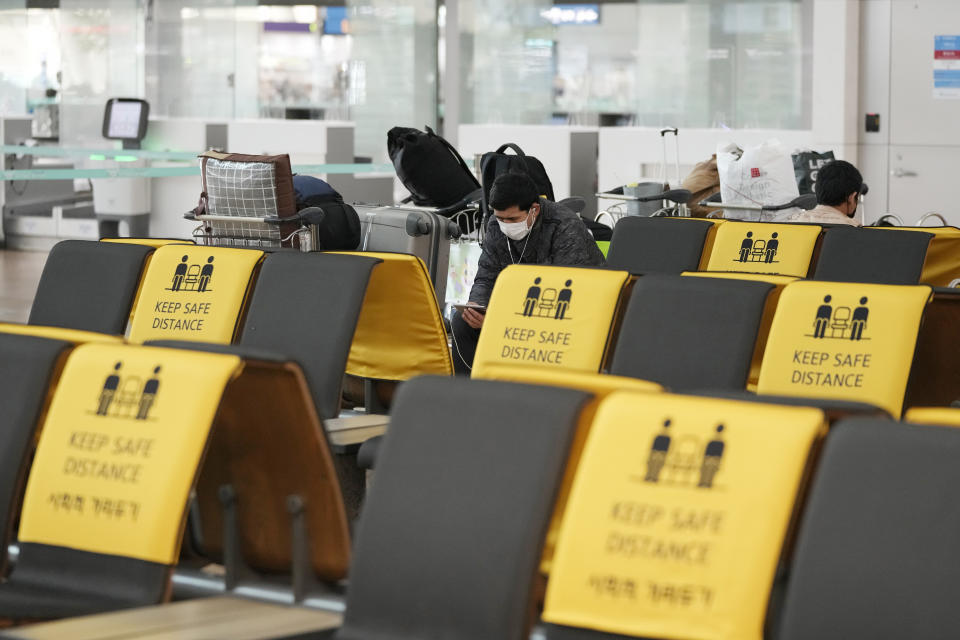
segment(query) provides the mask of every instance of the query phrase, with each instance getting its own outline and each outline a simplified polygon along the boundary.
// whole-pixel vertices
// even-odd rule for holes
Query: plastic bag
[[[478,267],[478,263],[482,250],[480,245],[477,241],[457,242],[451,242],[449,258],[449,266],[446,293],[446,304],[465,304],[468,300]]]
[[[460,226],[461,232],[459,239],[451,241],[450,246],[446,295],[445,302],[448,306],[448,312],[453,308],[448,305],[467,303],[478,268],[479,259],[482,252],[480,228],[481,214],[478,210],[466,210],[457,213],[450,218]]]
[[[722,145],[717,148],[717,162],[723,204],[763,205],[772,206],[788,203],[799,195],[791,156],[778,141],[772,140],[753,147],[749,147],[741,151],[735,144]],[[753,221],[760,220],[760,211],[737,211],[735,217]]]

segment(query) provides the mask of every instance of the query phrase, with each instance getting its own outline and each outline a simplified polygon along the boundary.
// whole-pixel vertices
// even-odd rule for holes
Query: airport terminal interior
[[[938,0],[319,0],[0,0],[0,519],[0,639],[207,640],[947,640],[960,635],[960,370],[949,350],[960,331],[960,218],[953,189],[960,143],[960,1]]]

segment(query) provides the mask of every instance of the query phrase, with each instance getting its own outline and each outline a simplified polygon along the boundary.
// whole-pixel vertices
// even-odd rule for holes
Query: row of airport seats
[[[48,257],[27,324],[125,336],[132,343],[169,340],[264,347],[288,354],[320,352],[349,345],[344,372],[364,379],[401,380],[420,374],[450,374],[452,366],[436,299],[421,261],[407,254],[363,253],[330,253],[301,256],[291,253],[267,254],[259,250],[203,247],[176,241],[149,240],[117,241],[106,242],[64,241],[55,246]],[[330,393],[324,378],[315,385],[328,391],[317,403],[322,417],[334,417],[339,406],[338,393]],[[305,361],[308,377],[324,375]],[[389,330],[384,330],[384,316],[390,317]],[[337,318],[339,326],[326,325]]]
[[[659,390],[816,407],[832,418],[852,411],[862,414],[898,418],[910,407],[948,406],[956,400],[960,382],[955,365],[942,355],[959,320],[960,291],[919,285],[883,285],[811,280],[744,273],[700,273],[634,276],[618,271],[517,265],[503,271],[494,290],[474,364],[473,377],[521,382],[539,381],[556,372],[602,380],[607,390]],[[544,571],[549,571],[553,545],[586,436],[576,438],[544,551]]]
[[[331,429],[342,419],[340,389],[345,373],[380,380],[401,380],[423,373],[451,374],[450,358],[435,296],[422,263],[413,256],[385,254],[310,254],[202,247],[175,242],[138,240],[130,242],[62,242],[51,251],[26,325],[0,324],[0,376],[8,412],[3,421],[5,471],[0,478],[0,512],[5,518],[2,563],[8,569],[7,545],[15,539],[19,545],[15,574],[8,581],[12,602],[1,615],[24,619],[58,617],[169,599],[172,567],[186,560],[223,562],[227,589],[235,587],[248,575],[283,574],[292,578],[298,601],[315,579],[334,585],[346,575],[351,530],[363,491],[363,473],[334,454],[353,452],[371,428]],[[107,594],[54,567],[71,561],[90,564],[91,579],[108,583]],[[185,491],[192,491],[187,550],[180,554],[180,538],[187,527]],[[28,477],[37,489],[23,493]]]
[[[694,271],[717,271],[774,274],[805,278],[885,284],[929,284],[935,286],[950,286],[960,275],[960,229],[953,227],[876,228],[784,223],[766,223],[680,218],[626,217],[617,222],[610,245],[607,263],[612,268],[637,273],[678,273]]]
[[[364,487],[364,473],[355,465],[354,454],[362,441],[383,431],[387,402],[381,400],[377,387],[389,387],[418,374],[452,375],[452,363],[439,307],[423,262],[411,255],[379,253],[322,253],[303,255],[293,252],[265,253],[259,250],[196,246],[176,241],[136,240],[100,242],[70,241],[60,242],[49,254],[26,326],[0,324],[0,331],[23,332],[78,341],[98,338],[83,332],[66,335],[57,329],[125,336],[127,341],[217,351],[227,344],[237,348],[266,350],[301,365],[320,417],[334,434],[339,455],[336,460],[351,519],[356,517]],[[363,401],[366,411],[341,410],[343,380],[362,380],[366,388],[352,404]]]
[[[413,379],[400,389],[354,547],[344,613],[312,616],[295,632],[289,627],[255,637],[335,638],[342,640],[449,638],[521,640],[539,622],[539,636],[550,640],[721,639],[953,638],[958,621],[952,587],[958,577],[960,510],[954,506],[960,430],[918,423],[960,424],[960,410],[940,409],[900,422],[853,406],[829,411],[780,400],[769,402],[666,393],[656,388],[616,388],[609,375],[545,372],[537,384],[431,377]],[[148,501],[141,503],[139,536],[116,516],[96,521],[96,529],[77,527],[74,507],[53,507],[38,498],[49,490],[43,473],[74,433],[96,419],[75,422],[90,405],[57,392],[41,438],[21,520],[22,556],[9,581],[0,586],[0,613],[10,613],[10,599],[25,592],[20,570],[35,576],[30,597],[56,583],[72,586],[52,602],[94,600],[110,591],[113,606],[130,605],[116,594],[137,590],[157,564],[138,559],[177,539],[169,517],[184,509],[189,472],[150,497],[167,501],[163,519]],[[247,364],[232,356],[177,352],[153,347],[92,345],[77,348],[67,361],[65,375],[86,383],[85,394],[98,390],[92,375],[120,356],[142,368],[179,361],[180,398],[193,398],[181,411],[198,416],[192,428],[165,429],[152,455],[193,465],[208,431],[200,427],[218,412],[210,398],[222,393],[220,413],[233,377],[244,375]],[[265,611],[241,601],[213,598],[192,605],[197,614],[183,621],[171,611],[164,620],[147,610],[121,616],[71,620],[5,630],[3,638],[37,639],[58,637],[111,638],[150,637],[161,628],[171,637],[253,637],[226,630],[255,626]],[[557,535],[547,584],[543,587],[541,557],[556,498],[570,470],[570,450],[579,439],[584,443]],[[86,535],[111,551],[80,551],[75,542]],[[144,465],[141,487],[161,477]],[[189,394],[198,377],[204,378],[206,395]],[[73,411],[74,422],[60,422],[61,411]],[[116,559],[119,546],[135,558]]]
[[[637,278],[625,273],[610,271],[575,269],[567,269],[556,267],[511,267],[500,277],[488,315],[488,324],[478,352],[478,371],[474,371],[477,377],[500,377],[504,379],[527,380],[543,380],[548,378],[549,369],[568,368],[574,371],[573,375],[602,380],[599,384],[615,389],[635,389],[649,392],[660,391],[659,383],[635,379],[624,379],[628,376],[652,379],[657,375],[655,370],[662,369],[666,363],[680,370],[686,368],[688,376],[694,372],[699,372],[709,364],[727,364],[736,360],[722,353],[717,358],[713,355],[717,349],[728,348],[723,335],[724,330],[740,331],[737,323],[750,325],[751,319],[743,321],[751,309],[755,310],[758,305],[756,301],[760,300],[763,316],[755,323],[761,332],[764,324],[764,317],[769,318],[774,330],[771,331],[765,349],[759,349],[758,330],[754,330],[753,335],[738,341],[740,347],[732,350],[738,354],[748,353],[745,366],[743,356],[736,365],[742,371],[749,372],[759,350],[763,359],[761,374],[767,369],[767,355],[774,344],[790,345],[805,339],[811,347],[798,356],[794,348],[792,358],[800,360],[802,379],[818,379],[817,386],[821,386],[820,379],[841,380],[847,386],[862,390],[865,384],[871,392],[874,383],[880,384],[887,391],[893,388],[894,399],[886,402],[892,407],[896,401],[896,383],[891,384],[885,375],[875,381],[866,374],[879,370],[883,373],[892,370],[910,369],[909,355],[904,366],[901,348],[895,356],[886,353],[887,344],[870,343],[870,353],[859,352],[860,358],[852,357],[841,364],[843,374],[835,374],[831,377],[824,378],[824,371],[817,371],[817,366],[823,365],[825,360],[830,365],[835,366],[828,356],[834,354],[825,350],[821,345],[828,340],[837,345],[856,342],[859,348],[867,341],[876,340],[875,335],[886,335],[891,331],[898,331],[902,325],[892,325],[877,322],[878,317],[891,319],[896,315],[907,329],[902,340],[910,342],[910,328],[914,318],[919,326],[919,317],[924,317],[924,325],[940,326],[940,335],[936,332],[929,334],[926,340],[920,339],[917,348],[918,355],[925,344],[932,357],[938,355],[943,346],[943,330],[952,326],[951,318],[952,300],[951,292],[947,291],[932,295],[930,287],[869,287],[870,301],[867,307],[870,314],[864,322],[855,323],[857,310],[861,304],[847,301],[852,296],[864,297],[862,289],[864,285],[848,285],[837,283],[791,282],[790,278],[780,279],[773,283],[763,283],[767,276],[752,276],[761,283],[739,281],[740,276],[733,280],[729,280],[722,276],[709,278],[690,276],[660,278],[647,276]],[[193,519],[200,525],[192,525],[201,530],[201,535],[195,537],[210,544],[214,547],[208,556],[216,558],[231,554],[231,546],[235,555],[243,555],[244,562],[259,569],[272,569],[256,555],[263,554],[263,549],[256,546],[257,541],[268,547],[276,547],[287,551],[286,557],[279,561],[275,560],[272,567],[274,571],[286,568],[295,563],[291,562],[291,556],[296,555],[298,547],[303,554],[303,545],[292,544],[290,540],[298,538],[302,540],[304,529],[314,532],[319,525],[317,521],[311,520],[310,526],[304,526],[303,511],[296,508],[296,500],[288,511],[261,511],[260,503],[253,503],[258,506],[250,507],[248,495],[263,499],[262,505],[270,504],[275,506],[282,501],[282,496],[291,495],[305,495],[312,487],[323,486],[323,478],[308,479],[302,486],[291,489],[272,486],[268,479],[278,477],[299,475],[301,464],[277,464],[276,459],[294,455],[287,451],[281,453],[274,451],[277,455],[271,467],[268,459],[268,451],[250,451],[263,447],[262,443],[271,439],[281,440],[271,430],[278,424],[286,425],[292,423],[294,429],[307,425],[305,432],[321,451],[326,443],[322,437],[317,437],[316,433],[323,434],[323,430],[315,419],[311,421],[309,414],[313,410],[309,391],[291,394],[299,400],[282,397],[281,390],[306,389],[305,383],[294,384],[275,382],[272,386],[268,383],[276,373],[254,373],[265,368],[271,371],[284,370],[288,379],[296,378],[299,372],[297,368],[282,358],[278,361],[273,355],[273,366],[267,366],[271,361],[271,357],[261,352],[254,353],[250,344],[235,352],[231,357],[241,356],[242,370],[246,375],[235,376],[219,395],[220,400],[214,412],[217,427],[212,430],[212,435],[204,446],[208,447],[206,459],[200,469],[197,487],[198,493],[198,504],[207,506],[198,510],[201,517]],[[140,394],[134,393],[134,398],[115,405],[108,401],[105,415],[99,412],[107,386],[103,373],[97,374],[89,373],[93,368],[88,369],[87,373],[70,379],[64,384],[66,370],[53,393],[55,407],[59,393],[70,395],[72,389],[79,389],[82,379],[90,389],[86,411],[90,419],[102,421],[106,418],[124,418],[128,420],[140,420],[139,415],[143,407],[144,397],[152,394],[146,393],[147,385],[139,386],[145,381],[149,382],[151,367],[141,363],[140,370],[136,370],[134,377],[136,381],[132,388],[141,390]],[[32,493],[28,486],[27,500],[24,507],[19,530],[21,545],[25,553],[21,556],[24,564],[19,564],[11,576],[10,584],[28,585],[41,591],[46,579],[30,580],[31,575],[44,576],[53,562],[46,565],[36,563],[37,551],[48,552],[51,547],[59,550],[61,546],[74,550],[86,548],[73,543],[58,544],[59,539],[55,536],[48,536],[34,525],[24,528],[24,524],[42,522],[44,518],[28,516],[32,512],[30,498],[35,495],[45,495],[52,505],[56,500],[50,500],[50,496],[56,496],[58,492],[44,492],[42,488]],[[780,342],[775,341],[777,321],[771,316],[779,317],[780,311],[787,299],[805,300],[804,304],[808,304],[811,295],[817,304],[816,312],[811,311],[806,322],[813,328],[803,329],[812,335],[792,333],[784,329],[784,339]],[[835,313],[824,323],[820,313],[820,307],[824,305],[818,300],[824,291],[809,289],[810,286],[851,287],[858,289],[856,294],[849,290],[832,289],[831,299],[835,301],[831,308],[845,306],[850,313],[844,326],[832,326]],[[65,458],[56,458],[55,463],[48,467],[37,467],[42,460],[49,459],[43,453],[43,434],[57,432],[51,428],[52,410],[51,409],[41,435],[41,447],[37,455],[37,462],[30,473],[30,486],[33,486],[35,475],[37,486],[43,487],[41,478],[57,478],[57,471],[66,468]],[[579,468],[577,447],[583,448],[587,435],[578,429],[572,437],[573,445],[573,454],[560,483],[561,497],[570,490],[574,470]],[[695,390],[698,386],[711,392],[737,391],[737,385],[732,389],[706,379],[702,382],[694,380],[685,381],[680,378],[680,373],[674,372],[675,377],[668,386],[675,388]],[[563,510],[562,505],[566,503],[561,499],[553,513],[554,526],[551,526],[541,568],[548,571],[552,563],[551,547],[551,540],[557,540]],[[217,384],[211,386],[204,382],[211,377],[203,372],[203,368],[195,364],[189,367],[195,374],[194,378],[184,377],[191,380],[191,387],[182,387],[177,393],[184,393],[188,388],[210,390],[215,397],[217,393]],[[845,411],[877,412],[875,408],[850,406],[841,402],[819,402],[828,416],[838,415]],[[438,414],[447,416],[445,424],[449,424],[451,415],[459,416],[473,412],[474,403],[468,402],[461,404],[458,408],[445,409],[435,400],[427,406],[439,407]],[[144,356],[144,360],[158,360],[158,353],[170,351],[172,358],[184,357],[187,352],[143,347],[108,345],[113,348],[132,349],[151,352],[148,356]],[[387,473],[378,465],[378,475],[374,485],[374,490],[381,483],[393,485],[399,490],[404,486],[402,480],[395,475]],[[75,434],[79,432],[104,435],[93,427],[85,431],[76,426],[81,423],[76,416],[64,420],[63,425],[69,425],[69,441],[73,443]],[[170,560],[170,556],[154,552],[143,552],[156,564],[162,565],[164,574],[168,576],[170,568],[177,558]],[[702,296],[709,296],[713,290],[712,305],[704,305],[701,309],[703,314],[689,313],[692,299],[695,303]],[[595,374],[600,369],[607,370],[607,359],[612,363],[619,359],[622,376],[608,375],[599,376]],[[362,565],[360,538],[358,538],[357,555],[351,573],[351,588],[357,593],[355,574]],[[326,485],[334,488],[325,496],[320,496],[309,501],[313,504],[326,504],[336,496],[335,476]],[[309,539],[313,541],[306,547],[313,553],[318,553],[317,549],[335,549],[338,543],[334,542],[330,545],[323,544],[311,535]],[[268,537],[264,531],[264,522],[268,520],[279,528],[287,528],[267,542]],[[113,365],[108,361],[125,362],[116,356],[103,356],[97,367],[100,372],[107,371]],[[276,287],[263,285],[265,281],[257,280],[258,290],[263,292],[274,291],[284,282],[289,284],[290,278],[279,278]],[[649,376],[638,372],[627,371],[626,367],[632,366],[639,361],[655,373]],[[67,343],[71,353],[86,354],[91,350],[106,345],[92,345],[74,348],[72,344]],[[112,555],[103,551],[103,547],[93,547],[93,556],[86,556],[93,562],[100,563],[102,555]],[[457,432],[452,432],[447,436],[439,436],[440,440],[452,447],[457,439],[463,437]],[[899,300],[892,306],[877,302],[877,295],[882,299],[906,296],[906,306]],[[704,334],[704,320],[719,328],[713,339]],[[278,447],[287,446],[298,447],[302,439],[303,433],[287,442],[274,443]],[[658,356],[654,347],[670,350],[681,358],[663,358]],[[398,407],[393,417],[392,434],[398,426],[406,423],[397,417],[405,415]],[[60,521],[52,523],[51,528],[59,532],[70,530],[69,522]],[[183,512],[185,501],[181,503],[178,492],[174,491],[171,496],[172,504]],[[337,575],[338,570],[318,570],[314,566],[314,573],[324,578]],[[478,392],[474,398],[473,402],[480,405],[490,402],[485,393]],[[423,467],[424,452],[436,452],[437,450],[422,446],[416,465]],[[254,489],[250,491],[237,491],[237,486],[244,480],[253,485]],[[495,437],[495,433],[491,432],[491,446],[499,446],[510,441]],[[158,365],[165,373],[169,370],[177,371],[176,365],[153,364],[154,370]],[[91,539],[105,541],[110,539],[108,535],[98,531]],[[251,468],[271,469],[269,473],[259,474],[248,474]],[[776,403],[791,402],[787,399],[765,396],[767,401]],[[645,298],[638,297],[638,301],[634,304],[632,297],[636,291],[646,291]],[[930,391],[921,378],[915,385],[922,391]],[[720,317],[719,311],[727,312],[733,320],[728,323]],[[703,339],[702,348],[697,349],[691,341],[697,338]],[[284,412],[280,407],[286,407],[292,403],[294,407],[292,415]],[[947,379],[943,385],[947,391],[957,388]],[[256,294],[250,302],[251,309],[247,312],[248,320],[256,303]],[[164,522],[175,520],[182,528],[184,519],[159,518]],[[270,422],[273,415],[279,415],[290,418],[275,422]],[[463,455],[470,455],[470,451],[477,448],[476,444],[470,443]],[[126,415],[110,415],[112,405]],[[89,401],[96,394],[96,410],[91,410]],[[775,291],[780,294],[779,304],[773,303],[772,295]],[[886,409],[891,413],[899,416],[902,404],[894,409]],[[632,335],[637,337],[637,341],[628,349],[630,341],[626,339]],[[375,497],[371,495],[368,512],[376,512],[370,505],[375,504]],[[741,285],[752,285],[741,291],[736,287],[729,287],[730,284]],[[432,467],[428,465],[420,471],[430,476]],[[485,353],[498,353],[500,357],[486,359]],[[17,457],[15,466],[23,467],[23,457]],[[212,425],[208,423],[201,431],[210,434]],[[341,560],[338,574],[342,575],[346,563]],[[54,378],[58,374],[47,371],[47,380]],[[118,592],[125,594],[136,591],[119,588]],[[344,539],[345,524],[340,530],[340,540]],[[867,395],[857,399],[869,401],[874,397]],[[274,256],[270,255],[264,262],[264,269]],[[142,298],[144,292],[141,287],[141,293],[134,294],[134,298]],[[433,475],[425,481],[436,482],[437,476]],[[149,417],[153,399],[147,406],[147,415]],[[466,492],[471,495],[479,495],[477,489]],[[109,567],[104,563],[108,574],[117,568]],[[357,637],[370,637],[369,633],[361,632]],[[640,315],[631,316],[631,310],[635,308]],[[923,303],[918,303],[921,289],[923,293]],[[428,504],[425,500],[420,509],[419,515]],[[379,558],[373,553],[367,553],[367,558]],[[83,585],[82,589],[85,593],[90,589],[89,585]],[[119,385],[112,388],[115,394],[123,385]],[[375,561],[371,560],[374,564],[382,563],[384,559],[380,558]],[[913,335],[915,339],[920,331],[915,327]],[[692,354],[695,358],[688,358],[686,366],[682,361]],[[739,391],[747,385],[742,381],[739,385]],[[19,369],[15,367],[10,375],[14,376]],[[856,329],[855,324],[859,327],[859,335],[855,338]],[[64,598],[62,594],[54,599],[54,602]],[[495,634],[484,637],[508,637]],[[399,507],[390,512],[397,516]],[[642,339],[645,334],[649,338],[645,344]],[[371,360],[376,360],[376,353],[371,353]],[[171,266],[168,271],[175,273],[175,266]],[[36,393],[41,397],[50,391]],[[81,443],[86,441],[83,436],[78,436]],[[539,554],[533,554],[538,556],[531,561],[536,563],[539,558]],[[349,623],[342,634],[348,634]],[[757,293],[762,290],[764,295],[758,298]],[[53,561],[62,562],[62,558],[56,557]],[[76,408],[77,416],[82,412],[80,408]],[[222,539],[221,549],[215,549]],[[99,341],[107,342],[107,338],[98,338]],[[944,363],[943,368],[949,368],[949,363]],[[348,606],[348,624],[351,619]],[[942,304],[934,304],[939,298]],[[169,588],[169,582],[165,582],[165,588]],[[123,606],[130,606],[130,602],[125,602]],[[219,457],[212,453],[220,451]],[[196,355],[210,356],[212,354],[197,354]],[[272,396],[267,400],[263,400],[267,395]],[[276,500],[276,496],[281,496],[281,501]],[[424,492],[413,492],[418,496]],[[489,495],[500,495],[496,491]],[[37,571],[30,567],[41,567]],[[116,605],[112,604],[105,608],[112,608]],[[301,286],[301,280],[294,280]],[[858,382],[856,375],[862,375]],[[145,416],[143,422],[150,422]],[[492,331],[491,327],[497,327],[496,331]],[[656,331],[648,331],[652,326]],[[525,392],[523,387],[519,387],[521,392]],[[425,527],[429,521],[423,520]],[[278,257],[287,254],[274,254]],[[289,458],[300,461],[302,458]],[[24,335],[15,337],[25,339]],[[431,460],[435,459],[433,455],[429,455]],[[355,603],[352,610],[357,611]],[[287,299],[283,297],[279,304]],[[822,329],[824,335],[818,335]],[[802,403],[800,399],[792,401]],[[154,410],[159,411],[160,404]],[[244,508],[248,509],[244,517]],[[139,308],[139,301],[134,307]],[[859,373],[850,374],[851,370]],[[55,436],[50,436],[52,443]],[[112,470],[117,474],[122,471]],[[264,512],[272,515],[263,516]],[[15,513],[11,520],[16,520]],[[164,373],[163,382],[167,379]],[[901,404],[904,399],[901,393]],[[264,277],[262,272],[258,278]],[[244,434],[252,434],[245,438]],[[141,448],[149,445],[141,444]],[[115,511],[115,507],[107,509]],[[165,592],[161,590],[161,598]],[[325,310],[320,308],[317,313]],[[263,389],[271,390],[264,393]],[[196,286],[200,287],[198,279]],[[128,359],[133,356],[123,356]],[[120,455],[125,455],[122,449]],[[202,248],[205,252],[210,249]],[[75,446],[70,443],[67,447]],[[258,477],[246,478],[254,475]],[[335,499],[333,504],[339,503]],[[348,598],[355,597],[348,594]],[[182,368],[178,371],[186,371]],[[381,531],[380,535],[386,535]],[[354,637],[348,635],[342,637]]]
[[[551,316],[571,303],[560,299],[572,278],[558,276],[541,287],[536,276],[531,283],[517,282],[491,301],[491,306],[507,305],[507,315],[498,314],[497,330],[486,329],[473,375],[482,375],[487,361],[532,364],[611,373],[649,379],[675,389],[743,390],[742,374],[744,353],[751,353],[747,387],[757,389],[762,360],[778,300],[785,285],[797,279],[891,285],[926,284],[937,287],[952,286],[960,276],[960,229],[945,227],[860,229],[846,226],[764,223],[678,218],[625,217],[617,222],[607,258],[607,269],[624,272],[599,284],[600,277],[578,278],[577,291],[590,290],[598,305],[591,304],[591,319],[581,317],[576,349],[537,348],[530,343],[541,335],[524,328],[506,337],[501,331],[518,325],[504,320],[511,313],[528,317]],[[952,376],[940,377],[944,366],[926,370],[929,344],[942,345],[947,327],[925,330],[917,352],[925,357],[910,388],[915,401],[939,403],[957,398]],[[761,284],[730,284],[665,284],[657,294],[649,290],[657,286],[647,278],[626,322],[622,310],[637,275],[697,273],[702,276],[767,283],[768,295]],[[830,330],[822,337],[852,334],[859,298],[870,298],[862,294],[838,304],[819,303],[831,307]],[[837,388],[816,389],[822,379],[827,385],[838,378],[810,375],[804,370],[790,371],[815,388],[800,392],[844,398],[850,395]],[[935,308],[925,318],[925,325],[947,321],[950,292],[938,289]],[[377,439],[360,449],[360,462],[368,467],[375,463]],[[791,393],[795,383],[783,381],[762,387],[766,393]],[[570,332],[552,332],[544,326],[546,339],[563,337]],[[537,303],[528,302],[526,291],[537,293]],[[897,415],[900,409],[895,400],[888,410]],[[517,305],[535,305],[517,312]],[[853,381],[859,387],[863,377]]]
[[[534,381],[539,371],[559,369],[643,379],[677,391],[745,392],[870,403],[899,418],[906,407],[929,405],[948,406],[960,396],[958,371],[943,355],[959,322],[960,290],[922,285],[887,285],[812,280],[751,274],[715,273],[634,276],[622,271],[534,265],[511,265],[499,276],[486,317],[471,375],[489,378],[507,366]]]
[[[289,571],[294,553],[291,530],[308,527],[312,538],[307,563],[321,578],[336,581],[345,575],[350,543],[346,511],[326,439],[300,368],[276,356],[225,354],[123,344],[116,337],[80,344],[29,335],[0,333],[0,393],[9,412],[3,419],[3,472],[0,482],[4,520],[3,561],[8,566],[7,543],[15,536],[20,549],[12,571],[0,588],[0,617],[19,619],[47,619],[159,602],[169,599],[172,567],[178,563],[191,492],[196,495],[191,526],[193,554],[217,561],[232,552],[263,572]],[[296,496],[310,508],[291,509],[287,496]]]

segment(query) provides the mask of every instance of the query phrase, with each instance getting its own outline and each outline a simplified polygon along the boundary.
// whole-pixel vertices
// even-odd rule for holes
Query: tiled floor
[[[39,279],[48,253],[41,251],[17,251],[0,249],[0,322],[26,322]]]

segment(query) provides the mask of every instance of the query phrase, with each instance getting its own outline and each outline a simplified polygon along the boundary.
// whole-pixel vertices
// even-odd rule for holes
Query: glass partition
[[[26,9],[24,0],[0,0],[0,84],[0,115],[20,115],[34,111],[35,106],[55,103],[60,84],[61,59],[59,37],[59,11],[47,9]]]
[[[435,0],[348,0],[349,18],[353,36],[353,46],[348,71],[347,85],[350,119],[356,123],[355,146],[360,155],[373,157],[374,161],[386,159],[386,133],[393,126],[422,127],[426,125],[435,126],[437,106],[437,17]]]
[[[347,75],[353,48],[353,37],[350,32],[351,26],[345,7],[320,7],[303,5],[290,7],[258,7],[259,55],[257,66],[259,73],[257,92],[260,117],[308,119],[350,119],[347,104]]]
[[[463,122],[520,124],[553,123],[658,126],[804,129],[811,126],[812,22],[813,0],[648,0],[595,4],[514,3],[503,0],[462,0],[461,24]]]
[[[238,49],[249,53],[243,67],[248,70],[256,69],[256,45],[256,33],[252,39],[242,28],[249,23],[236,18],[245,15],[235,8],[235,0],[165,0],[153,3],[146,19],[146,97],[151,105],[151,113],[158,116],[185,117],[229,118],[234,116],[234,88],[237,65],[235,41],[238,32],[243,33],[245,46]]]
[[[110,96],[146,96],[155,115],[220,119],[270,117],[351,120],[355,122],[358,154],[385,159],[385,133],[390,127],[436,125],[438,105],[437,0],[349,0],[342,8],[313,5],[260,6],[251,0],[60,0],[60,9],[26,9],[25,0],[0,0],[0,114],[23,114],[51,101],[61,100],[62,138],[72,145],[98,142],[103,103]],[[812,0],[641,0],[572,5],[542,0],[458,0],[460,86],[444,87],[445,92],[459,92],[459,120],[468,123],[537,123],[622,124],[657,126],[806,129],[811,125]]]
[[[556,28],[542,15],[552,7],[546,0],[518,3],[511,0],[463,0],[460,7],[461,73],[461,105],[463,122],[478,123],[539,124],[549,122],[554,108],[554,81],[556,74]]]
[[[60,0],[60,43],[63,65],[60,116],[60,140],[63,145],[100,147],[113,145],[102,138],[101,131],[105,103],[111,97],[139,97],[144,95],[144,49],[145,15],[143,0]]]
[[[812,0],[777,0],[742,2],[703,2],[672,3],[643,0],[637,4],[636,95],[635,123],[639,125],[666,126],[795,129],[809,128],[811,121],[809,100],[812,68]]]

